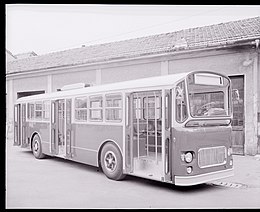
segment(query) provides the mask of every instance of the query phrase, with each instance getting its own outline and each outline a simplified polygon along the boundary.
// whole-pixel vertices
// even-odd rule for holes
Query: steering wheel
[[[205,115],[209,110],[211,108],[217,103],[214,102],[209,102],[211,103],[207,103],[203,105],[196,111],[196,115]]]

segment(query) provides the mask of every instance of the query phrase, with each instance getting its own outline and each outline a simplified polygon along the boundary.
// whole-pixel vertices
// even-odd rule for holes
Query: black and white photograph
[[[5,110],[6,114],[5,133],[5,209],[260,209],[260,5],[199,5],[113,4],[14,4],[5,4]]]

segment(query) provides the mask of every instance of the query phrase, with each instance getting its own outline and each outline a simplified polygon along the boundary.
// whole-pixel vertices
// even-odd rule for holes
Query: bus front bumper
[[[175,176],[175,185],[186,186],[194,185],[216,180],[228,177],[234,176],[234,168],[232,167],[233,168],[229,169],[213,172],[199,175],[191,176]]]

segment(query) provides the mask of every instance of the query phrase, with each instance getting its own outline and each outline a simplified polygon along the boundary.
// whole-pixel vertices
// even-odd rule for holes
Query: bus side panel
[[[107,140],[114,141],[120,148],[122,155],[123,145],[123,126],[99,125],[73,124],[72,135],[72,160],[84,163],[95,166],[98,166],[98,150],[102,143]]]
[[[204,148],[209,148],[221,146],[225,146],[227,150],[231,145],[231,127],[213,127],[215,128],[208,127],[204,127],[206,128],[201,127],[201,128],[192,129],[184,128],[180,128],[180,130],[174,129],[172,134],[174,142],[173,145],[173,166],[172,164],[173,171],[173,175],[184,176],[188,176],[202,174],[226,169],[231,168],[230,161],[231,157],[227,157],[226,163],[222,165],[213,166],[205,168],[200,168],[198,164],[198,153],[199,149]],[[194,159],[191,163],[187,163],[181,160],[181,153],[186,151],[194,151],[195,155]],[[193,170],[192,174],[187,174],[186,169],[188,166],[192,166]]]
[[[36,131],[39,135],[41,140],[42,147],[42,150],[44,154],[50,154],[49,147],[50,143],[50,124],[45,122],[28,122],[28,128],[27,139],[29,139],[31,144],[31,137]],[[31,145],[30,145],[29,144],[30,148],[31,148]]]

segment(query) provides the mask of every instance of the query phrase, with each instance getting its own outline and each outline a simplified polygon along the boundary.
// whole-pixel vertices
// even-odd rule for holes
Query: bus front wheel
[[[123,163],[122,156],[119,150],[115,145],[111,143],[107,143],[102,149],[101,154],[101,165],[102,169],[105,174],[109,179],[118,180],[122,180],[125,176],[125,174],[123,174]]]
[[[36,134],[33,138],[32,144],[32,148],[33,156],[34,154],[35,158],[40,159],[44,158],[45,155],[42,153],[42,149],[40,137],[37,135]]]

